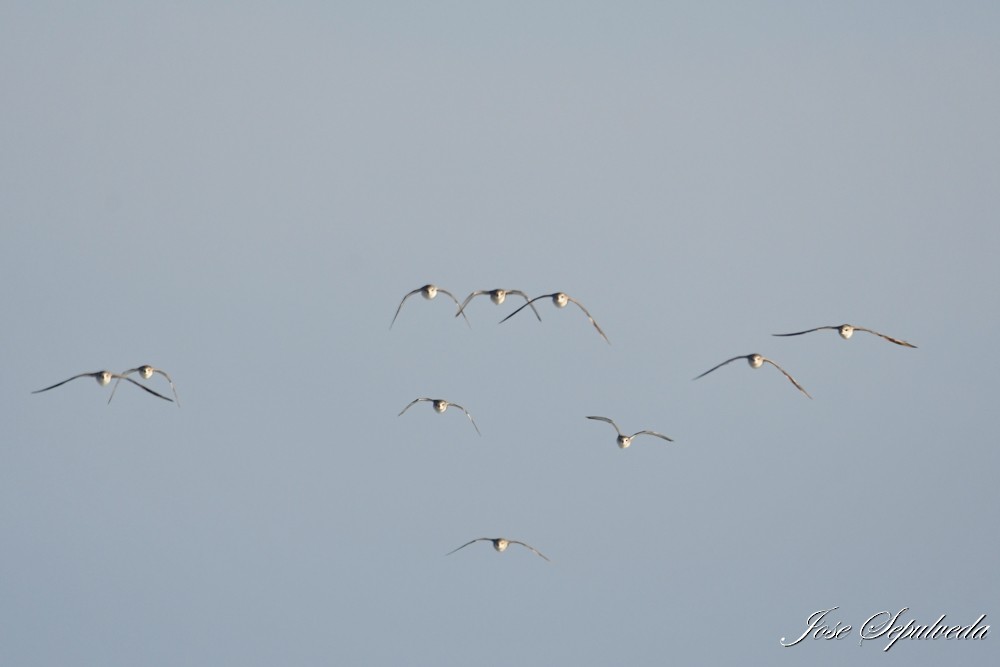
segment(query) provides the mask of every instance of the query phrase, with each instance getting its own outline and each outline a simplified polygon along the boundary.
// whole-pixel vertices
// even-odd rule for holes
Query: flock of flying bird
[[[418,294],[429,300],[435,299],[439,293],[447,295],[458,308],[455,317],[462,316],[471,328],[465,309],[474,298],[481,295],[488,295],[493,304],[501,305],[509,295],[516,295],[526,302],[501,320],[501,324],[530,306],[539,322],[541,317],[533,303],[543,299],[551,299],[556,308],[565,308],[570,302],[578,306],[602,338],[610,344],[610,340],[585,307],[577,300],[560,291],[531,298],[521,290],[475,290],[461,304],[453,294],[432,284],[427,284],[408,293],[402,299],[390,324],[391,329],[407,299]],[[83,377],[92,377],[103,387],[116,380],[107,403],[110,403],[119,384],[124,380],[163,400],[181,405],[172,379],[164,370],[148,365],[143,365],[118,373],[105,370],[79,374],[31,393],[42,393]],[[856,331],[870,333],[896,345],[912,348],[917,347],[906,341],[866,328],[848,324],[822,326],[797,332],[772,335],[784,337],[801,335],[823,330],[834,330],[844,339],[850,339]],[[696,377],[695,381],[734,361],[745,359],[752,368],[760,368],[765,363],[771,364],[787,378],[805,396],[812,398],[802,385],[777,363],[757,353],[731,357]],[[588,416],[585,418],[609,423],[617,431],[617,446],[622,449],[628,448],[635,437],[645,435],[672,442],[672,438],[652,430],[641,430],[627,436],[611,418],[600,416]],[[437,413],[443,413],[451,406],[464,412],[477,432],[481,435],[478,425],[466,408],[449,400],[421,397],[409,402],[398,415],[402,415],[417,402],[429,402]],[[550,559],[533,547],[521,541],[500,537],[496,538],[481,537],[472,540],[451,551],[447,556],[476,542],[489,541],[497,552],[504,552],[511,543],[523,546],[547,561]],[[163,375],[174,394],[172,399],[131,378],[131,374],[138,374],[141,379],[148,380],[155,374]]]
[[[405,302],[411,297],[418,294],[428,300],[434,300],[439,293],[447,295],[458,308],[455,317],[462,316],[471,328],[471,324],[465,314],[465,309],[474,298],[481,295],[488,295],[495,305],[503,304],[509,294],[524,298],[524,303],[499,322],[505,322],[529,306],[540,322],[541,318],[534,304],[537,300],[550,299],[557,308],[565,308],[570,302],[578,306],[602,338],[610,345],[610,340],[588,311],[579,301],[560,291],[531,298],[524,291],[500,289],[472,291],[461,304],[452,293],[431,283],[408,292],[401,300],[390,325],[391,330]],[[847,324],[823,326],[796,332],[772,335],[781,337],[796,336],[823,330],[834,330],[845,340],[850,339],[856,330],[869,333],[900,346],[912,348],[917,347],[906,341],[886,335],[868,328]],[[767,363],[775,367],[805,396],[812,398],[802,385],[776,362],[757,353],[731,357],[692,379],[697,380],[734,361],[745,359],[752,368],[756,369]],[[646,435],[672,442],[672,438],[652,430],[641,430],[629,435],[624,434],[611,418],[599,416],[587,416],[588,419],[606,422],[612,425],[617,433],[617,443],[620,449],[628,448],[634,438],[640,435]],[[502,537],[496,538],[481,537],[474,539],[451,551],[448,555],[477,542],[491,542],[496,551],[504,552],[511,543],[521,545],[548,561],[547,557],[535,548],[523,542]],[[481,433],[472,416],[464,407],[446,400],[422,397],[413,400],[400,412],[400,416],[417,402],[430,402],[437,413],[444,413],[450,406],[462,410],[476,429],[477,433]]]

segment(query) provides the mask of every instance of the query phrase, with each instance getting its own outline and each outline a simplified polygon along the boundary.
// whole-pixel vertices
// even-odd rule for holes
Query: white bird
[[[514,294],[523,297],[527,302],[531,302],[529,298],[523,291],[515,290],[493,289],[495,290],[477,290],[471,293],[462,303],[456,315],[464,314],[464,310],[467,305],[474,297],[486,294],[494,304],[499,305],[503,303],[508,295]],[[531,307],[539,321],[541,321],[540,315],[532,304]]]
[[[530,550],[547,561],[551,560],[533,547],[521,541],[504,538],[491,538],[483,537],[472,540],[453,550],[445,555],[450,555],[476,542],[483,541],[490,541],[497,552],[504,552],[510,544],[518,544]]]
[[[551,298],[555,306],[559,308],[563,308],[571,302],[577,305],[587,317],[600,335],[610,344],[610,342],[608,338],[584,306],[579,302],[566,294],[561,292],[551,294],[543,295],[530,300],[499,322],[502,323],[515,315],[526,307],[533,304],[534,301],[546,298]]]
[[[471,414],[463,406],[441,399],[435,399],[423,397],[412,400],[398,415],[399,417],[404,413],[414,404],[418,402],[431,402],[434,410],[439,413],[445,412],[448,407],[454,407],[463,411],[466,415],[478,433],[481,434]]]
[[[78,378],[85,377],[93,377],[99,385],[104,386],[108,385],[112,379],[125,379],[147,392],[162,399],[173,402],[173,400],[133,380],[122,375],[103,370],[89,373],[82,373],[45,388],[31,392],[34,394],[41,393],[60,386]]]
[[[115,383],[108,401],[110,404],[118,385],[122,379],[131,374],[138,372],[143,379],[147,380],[151,378],[154,373],[159,374],[166,378],[174,394],[176,404],[179,406],[179,399],[172,379],[164,370],[155,368],[150,365],[145,365],[127,370],[120,375]]]
[[[752,354],[737,356],[723,362],[694,378],[694,381],[731,362],[740,359],[746,359],[752,368],[760,368],[765,362],[772,365],[785,375],[788,380],[807,397],[812,398],[804,388],[786,371],[773,361],[756,353]]]
[[[455,302],[456,306],[460,306],[458,300],[449,292],[432,284],[427,284],[410,292],[404,296],[399,305],[390,326],[391,329],[405,301],[412,296],[418,293],[426,299],[433,300],[441,292],[449,297]],[[470,327],[471,325],[463,312],[463,316]]]
[[[822,330],[836,330],[843,339],[850,339],[855,331],[863,331],[880,337],[892,343],[902,346],[912,348],[918,347],[903,340],[895,338],[889,336],[870,329],[849,324],[843,324],[836,326],[824,326],[794,333],[778,334],[772,334],[775,336],[795,336]]]
[[[617,442],[619,448],[624,449],[629,447],[633,438],[642,434],[646,434],[657,437],[673,443],[673,439],[657,432],[648,430],[643,430],[628,436],[624,434],[613,420],[609,418],[600,416],[586,416],[587,419],[603,421],[612,425],[618,433]]]

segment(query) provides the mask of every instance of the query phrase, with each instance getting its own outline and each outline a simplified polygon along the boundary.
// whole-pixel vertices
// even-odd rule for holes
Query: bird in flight
[[[463,407],[457,404],[441,399],[435,399],[423,397],[412,400],[398,415],[399,417],[408,410],[413,405],[418,402],[431,402],[434,410],[439,413],[445,412],[448,407],[454,407],[463,411],[466,415],[478,433],[481,434],[471,414]]]
[[[490,541],[497,552],[504,552],[510,544],[518,544],[528,549],[547,561],[551,560],[533,547],[521,541],[504,538],[491,538],[483,537],[472,540],[453,550],[445,555],[450,555],[476,542],[483,541]]]
[[[522,291],[516,290],[493,289],[495,290],[477,290],[471,293],[462,303],[456,315],[464,315],[464,309],[473,298],[480,295],[489,295],[490,299],[494,304],[499,305],[503,303],[508,295],[518,295],[524,298],[526,302],[530,302],[529,297]],[[531,307],[539,321],[541,320],[536,308],[532,304]]]
[[[642,430],[630,435],[625,435],[613,420],[609,418],[600,416],[586,416],[587,419],[603,421],[612,425],[618,433],[617,442],[619,448],[624,449],[629,447],[633,438],[641,434],[645,434],[657,437],[673,443],[673,439],[660,433],[648,430]]]
[[[843,339],[850,339],[855,331],[867,332],[880,337],[892,343],[902,346],[912,348],[918,347],[906,341],[892,337],[870,329],[849,324],[844,324],[837,326],[827,326],[819,327],[799,332],[773,335],[785,337],[790,336],[796,336],[822,330],[836,330]]]
[[[799,390],[808,397],[812,398],[806,390],[786,371],[773,361],[756,353],[752,354],[737,356],[727,360],[692,379],[696,380],[733,361],[740,359],[746,359],[752,368],[760,368],[765,362],[771,364],[776,368]]]
[[[453,300],[456,305],[460,307],[458,300],[449,292],[432,284],[427,284],[410,292],[404,296],[399,305],[390,326],[391,329],[403,305],[407,299],[416,294],[419,294],[429,300],[433,300],[439,293],[443,293]],[[462,313],[463,317],[471,328],[471,326],[466,316]]]
[[[33,394],[41,393],[55,388],[81,377],[93,377],[99,385],[104,386],[108,385],[112,379],[125,379],[138,387],[151,394],[167,401],[173,402],[173,400],[123,375],[113,373],[106,370],[89,373],[82,373],[40,390],[32,391]]]
[[[133,373],[138,373],[143,379],[147,380],[151,378],[154,373],[159,374],[166,378],[173,392],[176,404],[179,406],[179,399],[173,382],[170,376],[163,370],[155,368],[150,365],[144,365],[139,367],[133,368],[126,371],[121,374],[116,381],[108,401],[110,404],[118,385],[122,379]]]
[[[502,323],[515,315],[526,307],[541,299],[547,298],[551,298],[555,306],[559,308],[564,308],[571,302],[575,304],[581,309],[604,340],[610,344],[610,342],[608,338],[584,306],[580,302],[562,292],[558,292],[533,298],[499,322]]]

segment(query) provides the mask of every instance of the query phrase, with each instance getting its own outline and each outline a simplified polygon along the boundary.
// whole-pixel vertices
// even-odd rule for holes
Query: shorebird
[[[502,323],[512,317],[535,301],[546,298],[551,298],[555,306],[559,308],[563,308],[571,302],[577,305],[588,318],[599,334],[610,344],[609,340],[605,334],[584,306],[579,302],[566,294],[561,292],[551,294],[543,295],[530,300],[499,322]]]
[[[517,544],[523,546],[533,552],[547,561],[551,560],[533,547],[521,541],[504,538],[491,538],[483,537],[472,540],[453,550],[445,555],[450,555],[476,542],[483,541],[490,541],[497,552],[504,552],[510,544]]]
[[[467,416],[478,433],[481,434],[471,414],[463,407],[447,400],[422,397],[413,400],[397,415],[400,416],[404,413],[414,404],[418,402],[431,402],[434,410],[439,413],[445,412],[448,407],[454,407],[463,411]]]
[[[740,359],[746,359],[752,368],[760,368],[765,362],[772,365],[785,375],[788,380],[807,397],[812,398],[804,388],[786,371],[773,361],[756,353],[752,354],[737,356],[723,362],[694,378],[694,381],[731,362]]]
[[[822,330],[836,330],[843,339],[850,339],[855,331],[863,331],[880,337],[892,343],[902,346],[912,348],[918,347],[903,340],[892,337],[870,329],[849,324],[843,324],[838,326],[824,326],[794,333],[778,334],[772,334],[775,336],[795,336]]]
[[[78,378],[85,377],[93,377],[99,385],[104,386],[108,385],[112,379],[125,379],[147,392],[162,399],[173,402],[173,400],[123,375],[113,373],[106,370],[89,373],[82,373],[40,390],[32,391],[33,394],[41,393],[60,386]]]
[[[462,303],[456,315],[464,314],[464,309],[467,305],[474,297],[485,294],[489,295],[490,299],[494,304],[499,305],[503,303],[508,295],[514,294],[525,298],[526,302],[530,303],[530,299],[523,291],[515,290],[493,289],[495,290],[478,290],[471,293]],[[540,315],[532,304],[531,307],[539,321],[541,321]]]
[[[418,293],[426,299],[433,300],[439,293],[443,293],[452,299],[456,304],[456,306],[460,306],[458,300],[449,292],[432,284],[427,284],[406,294],[401,301],[390,325],[391,329],[403,305],[408,298]],[[471,325],[463,312],[463,316],[470,327]]]
[[[147,380],[151,378],[154,373],[159,374],[166,378],[174,394],[176,404],[179,406],[179,399],[173,382],[170,376],[163,370],[155,368],[150,365],[144,365],[139,367],[133,368],[123,372],[116,381],[108,401],[110,404],[118,385],[123,378],[133,373],[138,372],[143,379]]]
[[[612,419],[606,417],[596,416],[586,416],[587,419],[603,421],[612,425],[618,433],[617,442],[619,448],[624,449],[629,447],[633,438],[642,434],[646,434],[657,437],[670,442],[674,442],[672,438],[656,432],[648,430],[643,430],[628,436],[626,436]]]

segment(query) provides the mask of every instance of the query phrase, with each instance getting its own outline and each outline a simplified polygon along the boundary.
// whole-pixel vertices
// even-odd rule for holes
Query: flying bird
[[[471,414],[463,407],[457,404],[441,399],[435,399],[422,397],[413,400],[397,415],[400,416],[404,413],[414,404],[418,402],[431,402],[434,410],[439,413],[445,412],[448,407],[454,407],[463,411],[477,431],[481,436],[481,434]]]
[[[78,378],[85,377],[93,377],[99,385],[104,386],[108,385],[112,379],[125,379],[138,387],[151,394],[167,401],[173,402],[173,400],[123,375],[113,373],[106,370],[89,373],[82,373],[40,390],[32,391],[33,394],[41,393],[60,386]]]
[[[787,372],[776,363],[757,353],[752,354],[737,356],[723,362],[694,378],[696,380],[733,361],[740,359],[746,359],[752,368],[760,368],[765,362],[771,364],[776,368],[798,389],[809,398],[812,398],[806,390]]]
[[[414,295],[419,293],[423,297],[428,300],[432,300],[440,293],[445,294],[455,302],[456,306],[460,306],[458,300],[449,292],[432,284],[427,284],[410,292],[404,296],[399,305],[390,326],[391,329],[403,305],[407,299]],[[471,328],[471,326],[467,318],[463,312],[463,317]]]
[[[912,348],[918,347],[906,341],[892,337],[870,329],[849,324],[844,324],[837,326],[824,326],[794,333],[776,334],[772,335],[785,337],[790,336],[795,336],[822,330],[836,330],[843,339],[850,339],[855,331],[863,331],[880,337],[892,343],[902,346]]]
[[[642,434],[646,434],[657,437],[670,442],[674,442],[672,438],[656,432],[648,430],[642,430],[628,436],[624,434],[613,420],[607,417],[595,416],[586,416],[587,419],[603,421],[612,425],[618,433],[617,442],[619,448],[624,449],[629,447],[633,438]]]
[[[504,552],[510,544],[518,544],[528,549],[547,561],[551,560],[533,547],[521,541],[504,538],[491,538],[483,537],[472,540],[453,550],[445,555],[450,555],[476,542],[483,541],[490,541],[497,552]]]
[[[120,375],[115,383],[108,401],[110,404],[118,385],[122,379],[131,374],[137,372],[143,379],[147,380],[151,378],[154,373],[159,374],[166,378],[173,392],[176,404],[180,406],[176,390],[173,382],[171,378],[166,372],[161,369],[157,369],[150,365],[145,365],[127,370]]]
[[[512,294],[521,296],[528,302],[530,301],[528,296],[523,291],[515,290],[493,289],[495,290],[477,290],[471,293],[462,303],[456,315],[464,315],[464,310],[468,303],[475,297],[481,295],[489,295],[491,301],[497,305],[503,304],[507,296]],[[532,304],[531,307],[539,321],[541,321],[540,315]]]
[[[502,323],[515,315],[526,307],[531,305],[536,301],[546,298],[551,298],[555,306],[559,308],[563,308],[571,302],[577,305],[587,317],[600,335],[610,344],[610,342],[608,338],[584,306],[579,302],[566,294],[561,292],[551,294],[543,295],[530,300],[499,322]]]

